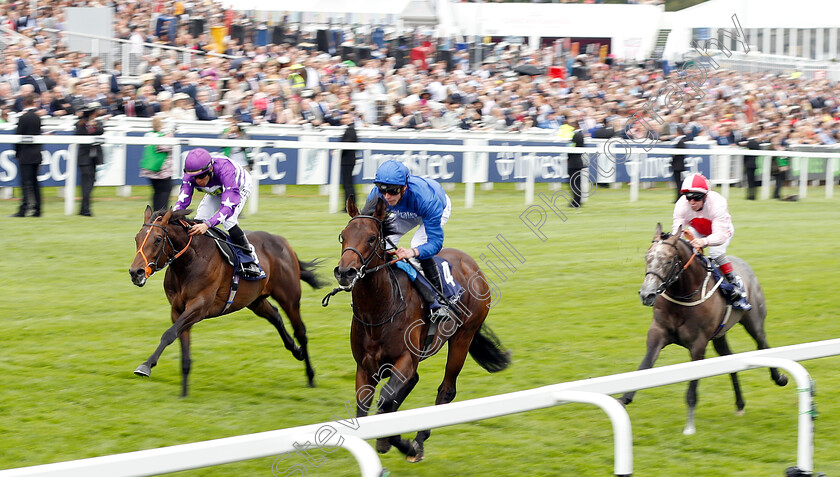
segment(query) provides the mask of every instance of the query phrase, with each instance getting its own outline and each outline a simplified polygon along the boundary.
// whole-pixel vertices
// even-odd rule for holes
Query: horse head
[[[375,203],[365,208],[364,213],[360,213],[354,202],[348,199],[347,210],[351,218],[348,224],[339,235],[339,241],[342,246],[342,253],[338,264],[334,270],[334,275],[340,286],[345,289],[351,289],[356,281],[364,277],[368,267],[377,265],[385,261],[384,226],[386,204],[380,197]]]
[[[683,260],[680,255],[678,242],[683,230],[681,225],[674,235],[662,232],[662,226],[659,222],[656,227],[652,243],[646,254],[646,270],[645,277],[639,292],[642,303],[646,306],[653,306],[658,296],[664,292],[667,288],[678,280],[683,268]]]
[[[150,206],[146,207],[143,225],[135,237],[137,251],[129,270],[132,282],[139,287],[144,286],[147,279],[157,271],[164,268],[180,254],[173,244],[170,234],[175,229],[184,227],[171,227],[172,223],[176,224],[191,212],[187,210],[174,212],[170,210],[153,212]]]

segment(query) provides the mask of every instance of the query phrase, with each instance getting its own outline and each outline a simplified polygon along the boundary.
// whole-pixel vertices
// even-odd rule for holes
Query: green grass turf
[[[326,291],[304,287],[303,310],[318,387],[306,388],[303,366],[286,351],[272,326],[246,311],[200,323],[193,329],[193,366],[191,396],[179,399],[179,350],[177,344],[167,349],[150,379],[140,379],[131,373],[152,352],[169,323],[169,308],[162,290],[162,274],[153,276],[144,288],[134,287],[127,274],[150,191],[137,187],[130,198],[117,198],[111,188],[96,188],[92,218],[62,215],[64,205],[54,189],[46,189],[45,216],[39,219],[1,218],[0,253],[0,350],[0,469],[159,447],[327,421],[344,413],[344,403],[352,399],[355,365],[349,349],[349,295],[336,295],[327,309],[319,305]],[[566,209],[567,221],[548,215],[543,243],[518,218],[525,209],[523,192],[506,185],[476,193],[475,208],[463,209],[464,190],[461,184],[451,194],[454,210],[446,229],[446,244],[477,256],[501,233],[527,260],[500,285],[501,297],[487,321],[514,355],[513,368],[491,376],[469,358],[458,382],[456,401],[635,370],[641,360],[652,309],[641,306],[637,293],[644,274],[643,256],[658,220],[670,224],[673,189],[642,190],[638,202],[630,203],[628,189],[599,189],[580,212]],[[736,418],[729,377],[713,377],[700,381],[696,436],[683,436],[685,383],[641,391],[629,409],[633,427],[635,475],[779,476],[796,461],[797,395],[793,383],[782,389],[772,384],[766,368],[741,373],[747,415]],[[743,190],[733,189],[730,206],[737,232],[729,251],[746,259],[756,271],[768,301],[767,334],[773,347],[840,337],[837,311],[839,198],[824,199],[823,189],[812,188],[802,202],[745,201]],[[578,403],[548,409],[433,430],[422,464],[408,464],[394,449],[381,459],[394,476],[613,475],[613,443],[609,421],[599,409]],[[314,187],[295,186],[283,197],[262,189],[259,214],[242,218],[244,228],[284,234],[302,259],[325,258],[320,274],[329,280],[341,249],[336,239],[348,216],[326,213],[327,201]],[[837,357],[803,362],[817,382],[816,470],[840,475],[840,380]],[[421,363],[421,381],[403,407],[414,408],[432,404],[444,370],[442,355]],[[319,468],[292,454],[278,469],[301,463],[311,475],[336,476],[359,475],[353,459],[344,450],[327,455]],[[187,476],[272,476],[272,457],[176,474]],[[750,351],[756,346],[740,326],[728,333],[733,352]],[[656,365],[686,362],[688,351],[672,345],[664,350]],[[18,201],[2,200],[3,216],[15,211]]]

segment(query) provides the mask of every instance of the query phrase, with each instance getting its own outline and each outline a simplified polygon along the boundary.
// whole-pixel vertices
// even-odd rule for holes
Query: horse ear
[[[654,235],[654,241],[660,240],[661,239],[662,231],[662,227],[661,223],[657,223],[657,224]]]
[[[353,197],[348,197],[347,199],[346,206],[346,210],[351,218],[356,216],[360,213],[355,202],[355,198]]]
[[[150,206],[148,205],[146,206],[144,217],[144,223],[149,223],[152,214],[152,210]]]
[[[172,215],[172,208],[168,209],[166,213],[163,217],[162,219],[162,223],[167,224],[168,224]]]
[[[674,235],[679,238],[682,237],[683,229],[683,225],[680,225],[677,230],[677,231]]]
[[[375,210],[374,217],[382,221],[385,217],[386,207],[386,202],[381,198],[379,198],[377,202],[376,208]]]

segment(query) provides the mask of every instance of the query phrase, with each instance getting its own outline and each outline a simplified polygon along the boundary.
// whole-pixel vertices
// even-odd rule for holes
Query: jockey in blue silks
[[[391,212],[391,220],[388,225],[391,233],[388,237],[395,246],[402,236],[415,227],[419,226],[412,239],[410,250],[399,246],[394,254],[401,259],[418,258],[425,276],[439,292],[442,291],[441,278],[433,258],[442,249],[444,238],[443,225],[447,222],[451,212],[451,201],[440,184],[434,180],[412,175],[403,163],[393,160],[388,160],[379,166],[374,181],[375,186],[368,195],[368,202],[381,197],[387,204],[387,211]],[[444,305],[434,311],[435,318],[448,316],[448,307]]]

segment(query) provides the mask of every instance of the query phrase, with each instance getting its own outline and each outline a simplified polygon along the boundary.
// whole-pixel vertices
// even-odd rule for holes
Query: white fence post
[[[249,214],[253,215],[258,213],[259,207],[259,195],[260,183],[259,174],[253,174],[252,171],[245,171],[251,176],[252,182],[252,193],[248,201]],[[261,147],[257,147],[252,150],[253,156],[251,157],[256,157],[261,151]]]
[[[828,200],[833,197],[834,178],[834,166],[836,159],[830,157],[826,159],[826,184],[825,196]]]
[[[807,195],[808,175],[809,157],[797,157],[800,172],[799,177],[799,200],[805,199]]]
[[[564,401],[595,404],[605,411],[610,419],[613,428],[614,438],[614,475],[619,476],[631,476],[633,472],[632,429],[630,418],[624,406],[615,399],[606,394],[582,391],[559,391],[553,394],[558,401]]]
[[[762,177],[762,182],[760,198],[763,200],[770,198],[771,179],[771,175],[770,170],[772,161],[776,159],[771,156],[763,156]]]
[[[535,177],[535,156],[529,153],[521,156],[526,170],[525,195],[525,205],[531,205],[534,201]]]
[[[813,470],[813,407],[812,396],[813,390],[811,386],[812,382],[809,374],[803,366],[795,361],[787,359],[760,356],[747,358],[745,361],[749,364],[765,367],[772,367],[784,369],[792,375],[797,385],[797,390],[799,398],[797,467],[810,475]]]
[[[340,211],[339,204],[340,163],[341,150],[335,149],[331,152],[330,169],[329,193],[328,210],[329,213],[336,213]]]
[[[65,215],[73,215],[73,211],[75,207],[75,195],[76,189],[77,167],[78,144],[70,144],[68,147],[66,176],[64,187],[64,211]]]
[[[630,173],[630,202],[638,202],[641,170],[641,162],[639,158],[639,154],[631,154],[631,159],[631,160],[626,163]],[[636,159],[632,159],[634,155]]]

